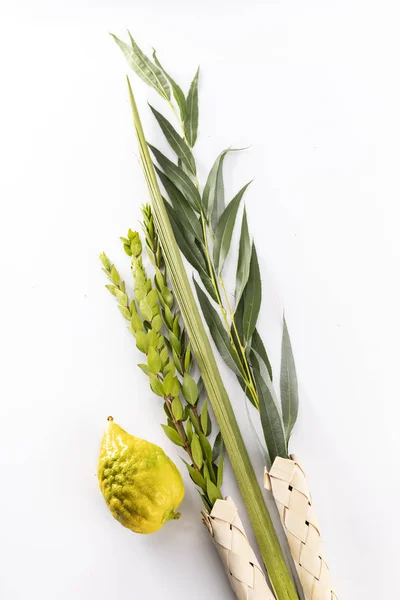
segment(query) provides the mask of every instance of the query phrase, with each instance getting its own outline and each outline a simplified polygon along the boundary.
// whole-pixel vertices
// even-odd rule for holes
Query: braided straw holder
[[[274,600],[274,597],[268,585],[255,555],[250,545],[247,537],[236,506],[231,498],[227,496],[226,500],[217,500],[210,514],[204,511],[202,512],[203,520],[214,542],[223,564],[235,596],[239,600]]]
[[[306,477],[304,471],[293,454],[290,459],[276,458],[269,472],[265,469],[264,482],[264,487],[272,491],[288,541],[290,549],[303,588],[305,600],[337,600],[337,597],[333,591],[330,572],[324,558],[318,522],[307,486]]]

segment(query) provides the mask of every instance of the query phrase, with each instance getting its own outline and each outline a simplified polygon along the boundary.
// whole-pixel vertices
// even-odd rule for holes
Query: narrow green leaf
[[[288,442],[294,425],[297,419],[298,411],[298,387],[296,370],[294,358],[286,321],[284,316],[283,321],[282,350],[281,357],[280,389],[283,419],[286,435],[287,442]]]
[[[178,189],[162,171],[157,167],[155,167],[157,173],[160,179],[177,214],[178,214],[184,228],[189,230],[191,234],[195,236],[199,241],[203,241],[203,234],[200,222],[197,214],[186,200],[182,193]]]
[[[208,479],[206,483],[207,483],[207,495],[212,505],[219,499],[223,499],[222,498],[221,494],[217,486],[209,479]]]
[[[273,380],[272,366],[271,366],[265,347],[256,327],[252,335],[251,344],[251,348],[257,353],[264,363],[268,371],[271,381]]]
[[[277,456],[284,458],[287,458],[287,450],[284,430],[282,420],[273,396],[269,388],[259,372],[255,369],[254,374],[258,394],[260,415],[262,427],[271,462],[272,464]]]
[[[218,458],[221,454],[223,450],[223,442],[221,432],[218,432],[218,433],[215,439],[212,451],[212,461],[214,464]]]
[[[257,255],[254,243],[253,242],[252,248],[249,277],[243,293],[244,306],[243,313],[243,331],[245,344],[249,341],[252,336],[255,329],[261,304],[261,298],[262,294],[261,287],[261,280]]]
[[[193,435],[193,437],[191,443],[191,451],[193,458],[194,462],[198,468],[202,468],[201,467],[203,463],[203,454],[201,446],[199,440],[196,435]]]
[[[221,488],[223,481],[223,475],[224,459],[224,455],[222,455],[220,460],[218,464],[217,475],[217,487],[220,488]]]
[[[220,218],[215,232],[215,236],[213,256],[215,269],[219,275],[222,270],[231,245],[232,235],[239,206],[244,193],[251,182],[249,182],[243,187],[227,206]]]
[[[173,414],[176,420],[179,421],[182,419],[183,413],[183,408],[180,400],[179,397],[174,397],[174,398],[171,405]]]
[[[239,246],[239,251],[236,278],[236,285],[235,296],[236,306],[240,301],[241,297],[248,280],[250,271],[251,253],[251,242],[248,228],[246,208],[244,208],[242,220],[241,232]]]
[[[168,100],[170,99],[170,87],[163,73],[160,68],[153,64],[140,49],[134,41],[129,32],[131,42],[131,47],[111,33],[112,36],[122,51],[129,65],[140,78],[146,83],[152,87],[163,97]]]
[[[198,123],[198,117],[199,113],[198,108],[198,89],[199,67],[191,84],[186,102],[186,114],[184,124],[186,138],[190,147],[193,147],[197,139]]]
[[[187,373],[185,373],[183,378],[182,387],[183,394],[187,402],[191,405],[195,405],[198,399],[198,390],[197,385],[193,378]]]
[[[200,212],[201,208],[201,198],[198,190],[187,174],[179,166],[175,164],[156,148],[150,144],[148,145],[160,166],[168,177],[175,185],[194,209]]]
[[[160,356],[158,352],[155,348],[151,347],[150,346],[147,358],[148,362],[149,369],[150,369],[152,373],[156,374],[160,372],[161,370],[162,365]]]
[[[240,362],[230,342],[228,334],[225,330],[220,318],[216,311],[212,306],[208,298],[194,279],[196,291],[203,314],[209,328],[210,333],[217,348],[222,357],[231,370],[232,370],[239,376],[241,376],[241,367]]]
[[[203,192],[202,201],[203,209],[208,219],[211,219],[214,212],[215,214],[214,223],[212,219],[213,227],[214,227],[225,207],[223,177],[223,162],[226,155],[231,149],[227,149],[220,153],[213,165],[207,179]]]
[[[163,425],[161,425],[165,433],[170,440],[175,444],[179,446],[184,447],[184,443],[180,437],[178,433],[173,427],[162,424]]]
[[[158,123],[168,142],[178,157],[189,171],[194,175],[196,175],[196,170],[195,161],[190,149],[184,140],[177,131],[166,118],[153,107],[149,105]]]
[[[208,415],[207,400],[205,400],[203,404],[200,416],[201,425],[203,432],[207,435],[209,417]]]
[[[194,242],[194,238],[190,234],[184,227],[175,209],[166,202],[165,205],[175,237],[181,251],[190,264],[201,274],[208,279],[208,275],[204,259],[200,251]]]
[[[153,48],[153,58],[155,63],[163,72],[167,78],[171,85],[174,97],[178,105],[182,122],[183,122],[185,118],[186,106],[186,101],[185,96],[182,90],[178,84],[171,77],[160,63],[156,55],[156,52]]]

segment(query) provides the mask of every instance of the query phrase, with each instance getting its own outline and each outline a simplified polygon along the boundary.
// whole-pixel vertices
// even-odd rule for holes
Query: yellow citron
[[[101,446],[98,469],[98,477],[101,490],[107,504],[114,517],[124,526],[137,533],[147,534],[157,531],[169,520],[179,518],[180,514],[176,512],[184,496],[184,487],[181,475],[177,468],[160,447],[149,442],[130,435],[119,426],[109,417],[109,422],[104,434]]]

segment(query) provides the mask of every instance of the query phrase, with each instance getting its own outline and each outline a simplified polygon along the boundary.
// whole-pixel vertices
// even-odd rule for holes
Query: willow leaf
[[[232,236],[238,210],[243,195],[250,183],[250,181],[241,189],[228,205],[220,217],[215,233],[214,251],[213,252],[214,266],[218,274],[220,274],[222,270],[231,245]]]
[[[203,232],[198,217],[190,205],[186,200],[183,195],[164,173],[157,167],[155,167],[157,173],[178,216],[181,218],[186,229],[200,241],[203,239]]]
[[[225,207],[223,176],[223,162],[226,155],[231,149],[226,149],[219,155],[213,165],[209,174],[203,191],[202,202],[204,211],[208,219],[211,220],[212,226],[215,228],[217,222]]]
[[[265,365],[268,371],[271,381],[273,380],[273,376],[272,369],[265,347],[256,327],[253,333],[251,342],[251,346],[255,351],[261,358]]]
[[[166,118],[153,107],[149,105],[166,138],[171,147],[189,171],[195,175],[196,175],[196,170],[195,161],[190,149],[183,139],[176,130]]]
[[[290,436],[298,414],[298,387],[295,363],[289,335],[285,318],[283,318],[283,325],[281,361],[280,387],[282,411],[287,441],[289,441]]]
[[[251,253],[251,242],[248,228],[246,208],[244,208],[242,220],[241,232],[239,246],[239,251],[237,268],[235,297],[236,305],[239,303],[248,280],[250,271]]]
[[[298,596],[286,564],[269,514],[267,509],[229,398],[226,391],[190,285],[161,194],[152,162],[148,149],[135,99],[128,78],[128,86],[135,130],[138,142],[143,171],[147,184],[154,212],[154,220],[165,262],[174,291],[204,383],[226,446],[228,455],[238,482],[240,490],[256,535],[262,557],[267,569],[274,589],[279,600],[297,600]],[[209,507],[207,499],[204,504]]]
[[[160,63],[156,54],[156,50],[153,48],[153,58],[155,63],[163,72],[171,85],[174,97],[178,105],[182,122],[183,122],[185,118],[186,106],[186,101],[185,96],[181,88],[167,72],[163,66]]]
[[[170,99],[170,87],[163,73],[160,68],[152,63],[140,49],[134,41],[130,33],[129,34],[131,42],[131,47],[113,34],[111,34],[115,41],[122,51],[129,65],[142,80],[153,88],[163,97],[168,100]]]
[[[167,176],[176,186],[181,192],[192,207],[200,213],[201,207],[201,200],[200,195],[196,187],[187,174],[178,166],[170,160],[156,148],[152,145],[148,144],[157,161]]]
[[[287,458],[287,451],[285,435],[280,414],[270,389],[264,380],[261,374],[258,370],[254,370],[254,375],[259,401],[260,418],[265,440],[271,463],[273,463],[276,457]]]
[[[200,273],[207,277],[208,275],[202,254],[198,249],[194,242],[194,239],[182,225],[182,223],[175,209],[166,202],[164,203],[177,241],[182,252],[190,264]]]
[[[186,138],[190,147],[193,147],[197,139],[198,123],[198,89],[199,67],[191,84],[186,102],[186,114],[184,122],[184,126]]]
[[[262,294],[261,287],[261,283],[259,267],[257,255],[254,243],[253,242],[251,256],[249,277],[243,295],[243,334],[245,343],[247,343],[251,338],[256,326],[261,303],[261,298]]]
[[[195,280],[194,281],[196,291],[203,314],[209,328],[210,333],[217,348],[223,359],[230,369],[234,371],[236,375],[241,376],[241,370],[240,363],[235,351],[232,346],[228,335],[217,312],[212,306],[209,300]]]

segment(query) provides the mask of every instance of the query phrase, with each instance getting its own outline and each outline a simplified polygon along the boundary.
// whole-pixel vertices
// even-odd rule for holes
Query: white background
[[[154,44],[162,61],[186,89],[199,62],[201,66],[199,139],[195,149],[202,181],[218,152],[229,145],[252,148],[225,161],[228,197],[250,178],[256,177],[246,196],[250,226],[260,252],[264,294],[260,327],[277,372],[282,309],[286,310],[300,380],[301,410],[291,446],[305,464],[322,527],[328,557],[340,600],[398,599],[398,505],[399,335],[400,331],[399,242],[399,47],[397,2],[337,1],[194,2],[83,0],[22,2],[1,0],[1,135],[1,289],[0,334],[2,354],[1,396],[0,595],[3,600],[89,600],[156,598],[180,599],[231,598],[230,588],[199,517],[200,499],[188,481],[182,519],[153,536],[136,536],[113,521],[97,488],[96,469],[98,449],[108,413],[132,433],[160,444],[178,462],[178,453],[158,427],[164,413],[136,365],[141,358],[110,295],[105,290],[97,256],[104,249],[129,277],[128,263],[117,238],[138,223],[140,205],[147,200],[136,151],[124,77],[128,69],[108,30],[124,37],[127,26],[147,53]],[[261,461],[246,417],[242,395],[230,372],[222,371],[261,478]],[[149,140],[167,149],[144,101],[161,105],[154,93],[133,77]],[[224,487],[239,502],[237,489],[229,472]]]

